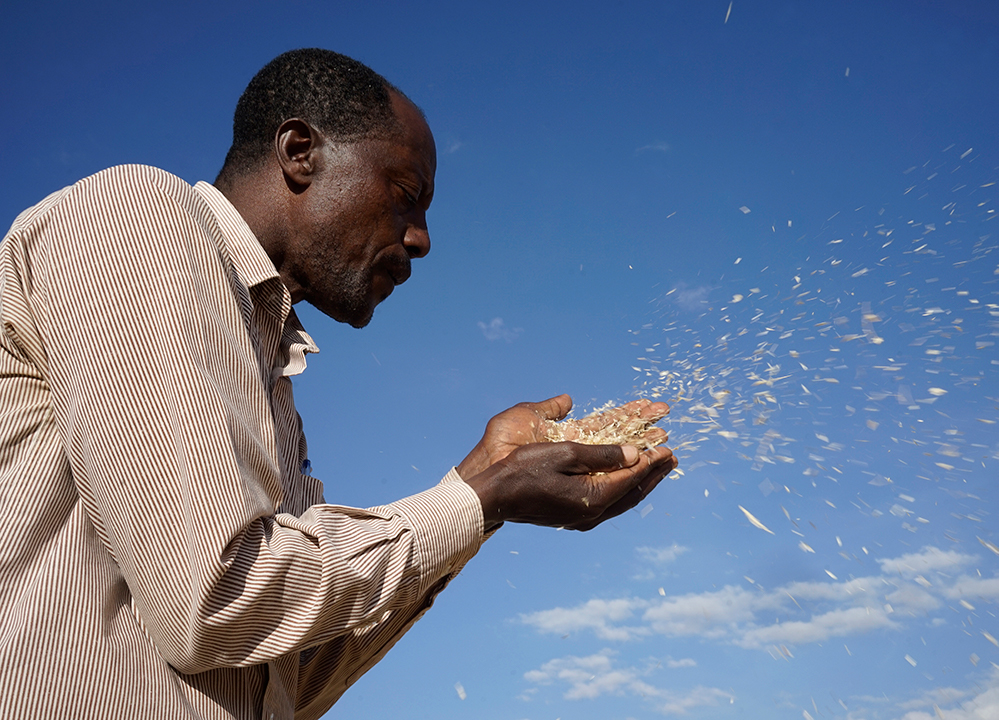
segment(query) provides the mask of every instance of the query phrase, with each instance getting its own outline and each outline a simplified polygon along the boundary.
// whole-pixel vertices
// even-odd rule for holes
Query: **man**
[[[586,529],[635,505],[676,465],[669,450],[543,442],[545,422],[564,417],[572,405],[566,396],[513,408],[491,419],[481,442],[437,487],[389,505],[365,510],[323,504],[321,484],[309,475],[304,436],[292,399],[290,376],[300,373],[315,347],[291,307],[304,299],[335,319],[360,328],[430,247],[425,214],[432,200],[436,159],[432,134],[416,106],[360,62],[324,50],[301,50],[281,55],[254,77],[236,108],[233,145],[215,185],[186,183],[160,170],[138,166],[114,167],[53,194],[18,217],[0,248],[0,484],[6,541],[0,549],[0,718],[317,718],[419,618],[490,533],[505,520]],[[657,420],[665,405],[639,402],[622,411]],[[666,437],[655,428],[644,438],[654,445]]]

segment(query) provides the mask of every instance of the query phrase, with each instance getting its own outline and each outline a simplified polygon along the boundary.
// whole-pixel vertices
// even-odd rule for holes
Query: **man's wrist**
[[[500,463],[496,463],[471,476],[463,475],[459,467],[459,474],[478,496],[483,515],[484,531],[487,533],[499,527],[505,519],[503,512],[502,503],[499,499],[496,491],[499,485],[497,475],[500,469]]]
[[[466,480],[477,475],[489,467],[488,454],[479,443],[457,467],[457,469],[462,478]]]

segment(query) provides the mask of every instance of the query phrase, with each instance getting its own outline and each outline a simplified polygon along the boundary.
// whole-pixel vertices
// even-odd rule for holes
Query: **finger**
[[[640,481],[633,487],[612,503],[597,517],[582,521],[572,529],[585,530],[592,528],[635,507],[645,499],[656,487],[677,465],[676,458],[670,453],[657,461],[653,461],[649,468],[640,474]]]
[[[629,418],[636,418],[644,424],[652,424],[663,418],[669,411],[669,406],[662,402],[655,402],[642,398],[581,419],[577,423],[589,432],[596,432],[606,427],[627,422]]]
[[[667,474],[673,469],[672,452],[667,448],[658,448],[654,450],[639,453],[636,461],[616,470],[591,476],[592,488],[588,500],[591,505],[608,509],[623,503],[623,506],[612,513],[615,515],[635,505]],[[627,461],[630,461],[637,449],[632,446],[622,446]],[[603,512],[598,517],[604,517]]]
[[[562,442],[547,446],[563,455],[555,461],[559,472],[572,475],[592,475],[599,472],[604,477],[637,464],[640,459],[640,452],[634,446],[606,445],[593,445],[570,442]]]
[[[658,401],[654,402],[646,398],[639,398],[639,399],[631,401],[609,411],[610,412],[619,412],[624,415],[630,415],[642,417],[644,419],[664,417],[669,411],[669,406],[667,403]]]
[[[640,417],[643,409],[648,404],[648,400],[637,400],[599,412],[594,413],[575,421],[578,426],[588,432],[595,433],[607,427],[619,424],[630,417]]]
[[[540,402],[532,403],[522,403],[521,406],[529,408],[535,412],[543,419],[556,421],[562,419],[569,413],[572,408],[572,401],[570,395],[563,394]]]
[[[643,475],[642,479],[630,493],[631,497],[625,496],[620,502],[631,502],[627,509],[636,506],[652,492],[662,480],[666,478],[677,466],[676,458],[670,454],[660,461],[653,463]]]
[[[664,429],[657,427],[652,427],[640,436],[647,446],[652,447],[665,443],[668,439],[668,435]]]
[[[661,402],[653,402],[642,408],[641,412],[641,416],[644,419],[654,419],[657,421],[670,413],[670,407],[667,403]]]
[[[648,477],[664,469],[667,475],[676,467],[676,462],[671,450],[663,445],[655,448],[641,452],[638,461],[632,465],[623,467],[609,472],[599,477],[599,482],[625,487],[625,492],[640,484]]]

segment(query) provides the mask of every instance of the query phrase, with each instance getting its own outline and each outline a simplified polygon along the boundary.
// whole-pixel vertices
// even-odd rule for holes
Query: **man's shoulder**
[[[101,257],[101,265],[110,274],[112,265],[120,265],[123,272],[139,273],[142,267],[154,273],[169,265],[181,265],[196,257],[198,263],[228,266],[226,241],[210,206],[196,188],[179,177],[159,168],[142,165],[121,165],[102,170],[56,192],[19,215],[0,245],[0,256],[22,257],[23,262],[34,264],[66,260],[77,262],[84,258]]]
[[[12,224],[9,234],[43,221],[54,212],[67,211],[71,213],[116,208],[140,203],[151,196],[165,196],[182,204],[198,201],[200,197],[191,185],[179,177],[159,168],[145,165],[130,164],[114,166],[81,179],[74,183],[50,194],[38,203],[19,214]]]
[[[68,196],[121,198],[122,201],[139,200],[150,195],[164,195],[179,201],[198,198],[192,185],[181,178],[165,170],[152,166],[137,164],[125,164],[111,167],[82,179],[68,188]]]

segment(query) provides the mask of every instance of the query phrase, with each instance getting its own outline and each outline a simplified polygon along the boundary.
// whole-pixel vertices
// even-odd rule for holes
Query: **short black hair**
[[[255,169],[272,150],[276,131],[285,120],[299,117],[335,141],[348,142],[375,136],[392,136],[399,127],[391,102],[391,92],[403,94],[383,77],[365,65],[347,56],[326,49],[308,48],[285,52],[264,66],[252,79],[238,101],[233,119],[233,140],[218,179],[243,175]]]

